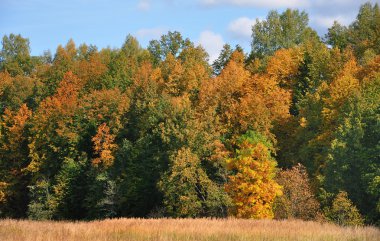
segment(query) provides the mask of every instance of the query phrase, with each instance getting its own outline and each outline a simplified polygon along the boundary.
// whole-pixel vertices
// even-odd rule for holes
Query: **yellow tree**
[[[317,141],[323,142],[329,145],[331,141],[332,135],[336,127],[336,122],[338,117],[341,112],[342,106],[346,103],[347,99],[360,89],[360,85],[359,81],[356,76],[360,70],[360,68],[357,64],[356,60],[352,53],[344,65],[342,70],[336,79],[335,79],[328,85],[321,85],[322,90],[324,87],[327,91],[327,95],[322,98],[324,105],[321,112],[324,127],[322,133],[317,137]]]
[[[96,52],[94,53],[89,54],[88,61],[87,59],[83,59],[79,61],[77,61],[75,67],[75,71],[78,77],[87,85],[91,88],[97,85],[102,85],[98,82],[101,82],[100,78],[102,77],[107,70],[107,66],[103,63],[102,62],[101,57],[99,53]]]
[[[358,90],[359,86],[359,80],[355,77],[360,69],[358,65],[354,56],[348,56],[350,57],[344,65],[342,70],[338,77],[331,82],[329,89],[330,98],[325,100],[327,105],[331,108],[339,109],[345,101],[347,97],[351,95],[353,91]]]
[[[0,204],[4,203],[6,200],[6,191],[7,183],[5,182],[0,182]]]
[[[260,75],[258,74],[252,75],[245,69],[244,62],[244,56],[240,51],[235,51],[232,55],[230,61],[219,76],[203,83],[200,93],[200,109],[204,112],[211,109],[217,114],[222,124],[220,129],[235,136],[245,132],[249,129],[253,129],[270,136],[270,131],[273,122],[289,116],[290,96],[290,92],[280,87],[278,81],[274,78],[268,75]]]
[[[92,140],[94,144],[94,148],[95,154],[99,155],[92,161],[92,165],[97,166],[108,167],[112,165],[114,160],[113,152],[117,146],[114,142],[115,136],[110,133],[110,129],[106,124],[105,122],[98,127],[97,133],[92,139]]]
[[[162,88],[169,94],[173,96],[179,96],[183,94],[183,82],[182,78],[183,72],[183,68],[180,61],[176,59],[173,55],[169,53],[166,58],[162,63],[160,67],[161,72],[161,76],[157,80],[161,87]]]
[[[244,55],[236,50],[232,55],[230,60],[219,76],[208,81],[203,82],[201,88],[199,96],[200,100],[199,109],[202,112],[215,112],[221,123],[220,127],[219,127],[222,132],[226,132],[230,130],[236,130],[238,133],[240,129],[239,124],[234,122],[235,116],[231,113],[232,109],[239,105],[240,99],[243,95],[243,85],[249,80],[249,72],[244,67]]]
[[[234,204],[230,211],[231,214],[239,218],[251,218],[255,219],[270,218],[274,217],[272,206],[276,197],[282,194],[281,186],[274,181],[276,162],[271,156],[270,151],[272,147],[265,137],[252,131],[249,131],[239,139],[237,144],[238,149],[234,158],[227,160],[227,167],[235,173],[229,176],[229,181],[226,185],[226,190],[232,199]]]
[[[18,111],[5,110],[0,123],[0,157],[0,212],[13,217],[21,217],[26,207],[27,198],[27,185],[28,177],[23,170],[28,164],[27,131],[27,124],[32,114],[32,113],[24,103]]]
[[[53,160],[57,160],[59,155],[67,151],[75,151],[74,147],[78,140],[78,134],[74,127],[74,119],[73,117],[78,108],[79,103],[78,98],[79,92],[83,85],[82,81],[71,72],[67,72],[60,83],[56,94],[42,101],[31,121],[32,126],[31,131],[33,134],[30,139],[29,147],[30,151],[29,156],[31,161],[27,169],[34,173],[40,172],[40,167],[49,164],[55,165]],[[69,144],[70,148],[69,148],[61,143]],[[52,171],[50,166],[47,170]]]
[[[303,55],[303,50],[299,47],[296,47],[288,49],[281,49],[275,52],[273,56],[269,60],[267,65],[266,72],[268,76],[274,79],[282,86],[288,89],[292,88],[296,80],[300,65],[302,61]]]
[[[107,125],[110,129],[112,133],[116,133],[125,125],[126,121],[124,115],[128,110],[130,102],[127,93],[123,93],[118,89],[116,88],[114,89],[94,90],[81,98],[81,102],[78,112],[82,119],[81,118],[80,124],[82,128],[87,130],[95,128],[103,123],[107,123]]]

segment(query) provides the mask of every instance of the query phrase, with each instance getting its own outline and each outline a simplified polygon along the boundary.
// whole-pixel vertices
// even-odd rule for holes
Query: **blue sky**
[[[209,53],[211,60],[215,59],[224,43],[239,44],[244,47],[246,51],[250,51],[250,29],[256,18],[264,19],[269,11],[275,9],[282,11],[287,8],[297,8],[309,13],[310,24],[322,36],[335,19],[346,25],[352,22],[355,18],[359,8],[367,0],[192,0],[98,0],[0,0],[0,36],[7,35],[13,33],[29,38],[32,54],[39,55],[49,48],[53,54],[59,44],[65,45],[71,37],[77,45],[84,43],[93,44],[101,48],[106,47],[119,48],[129,33],[136,37],[145,48],[151,39],[156,39],[168,31],[180,31],[184,37],[188,37],[197,44],[202,44]],[[380,0],[371,0],[372,4]]]

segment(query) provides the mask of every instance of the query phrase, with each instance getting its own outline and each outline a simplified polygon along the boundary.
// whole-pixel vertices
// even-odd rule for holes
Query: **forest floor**
[[[211,241],[230,241],[234,240],[245,241],[275,241],[299,241],[303,240],[334,241],[380,241],[380,229],[373,227],[341,227],[331,224],[326,223],[308,222],[296,220],[277,221],[271,220],[262,220],[258,221],[252,220],[229,219],[123,219],[111,219],[99,221],[83,222],[45,221],[11,220],[10,219],[0,220],[0,241],[7,241],[102,241],[114,241],[118,240],[139,241],[180,241],[184,240]]]

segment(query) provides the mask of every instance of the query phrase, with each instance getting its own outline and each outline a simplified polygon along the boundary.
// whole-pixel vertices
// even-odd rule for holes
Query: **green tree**
[[[123,91],[127,90],[127,87],[131,85],[134,77],[141,63],[151,58],[147,50],[142,49],[139,43],[135,37],[128,35],[121,49],[115,52],[111,52],[111,59],[108,64],[108,71],[104,79],[100,81],[98,88],[114,88],[116,87]]]
[[[85,198],[89,196],[88,188],[90,181],[86,174],[89,168],[88,164],[87,156],[83,153],[74,159],[69,157],[65,158],[61,165],[60,169],[51,182],[51,189],[49,198],[47,203],[53,219],[66,219],[77,220],[87,218],[89,218],[88,211],[94,208],[85,206]],[[49,190],[49,186],[45,188]],[[37,192],[33,194],[37,196]],[[29,211],[31,211],[31,207],[29,207]]]
[[[380,8],[378,4],[373,5],[369,2],[361,5],[359,12],[355,21],[349,26],[350,34],[350,42],[353,46],[357,57],[361,59],[366,51],[367,50],[373,50],[376,54],[380,54],[380,33],[379,29],[380,23]]]
[[[2,40],[2,49],[0,52],[0,70],[8,71],[12,76],[21,75],[29,75],[33,67],[32,64],[32,60],[30,54],[29,39],[24,38],[20,35],[11,34],[8,36],[4,36]]]
[[[51,193],[52,193],[50,180],[41,178],[41,179],[37,181],[32,185],[28,186],[29,190],[30,200],[28,207],[27,215],[29,219],[36,220],[49,220],[53,218],[54,212],[52,202],[53,199]]]
[[[178,57],[182,50],[193,45],[191,41],[188,38],[184,39],[180,33],[176,31],[172,32],[170,31],[166,34],[161,36],[160,40],[154,40],[150,41],[148,48],[147,48],[150,53],[152,57],[153,63],[155,66],[165,59],[166,59],[167,55],[170,54],[175,57]]]
[[[107,172],[99,172],[93,169],[89,176],[89,180],[91,183],[88,188],[85,203],[84,203],[88,211],[86,218],[91,219],[111,218],[117,216],[117,188],[116,183],[110,176]]]
[[[350,200],[346,192],[339,192],[334,199],[331,207],[326,213],[329,220],[339,225],[348,226],[359,226],[363,225],[363,219],[357,209]]]
[[[307,13],[303,11],[288,9],[280,15],[277,11],[270,11],[266,19],[262,21],[256,20],[255,24],[252,28],[252,44],[251,42],[252,50],[251,55],[260,58],[271,55],[277,50],[283,48],[290,48],[301,44],[310,39],[318,39],[318,34],[308,26],[308,21],[309,21]]]
[[[24,103],[31,105],[32,99],[36,97],[36,88],[42,85],[38,80],[25,76],[19,75],[14,77],[10,77],[10,75],[6,72],[2,72],[0,75],[1,84],[1,89],[0,100],[1,108],[0,112],[3,112],[5,108],[9,109],[14,111],[19,109]]]
[[[325,42],[333,47],[336,47],[340,49],[343,49],[347,47],[349,43],[349,32],[347,27],[340,24],[336,21],[334,21],[333,25],[328,29],[328,33],[325,36]]]
[[[338,121],[338,127],[334,133],[329,152],[327,164],[324,170],[325,177],[324,182],[324,187],[328,193],[336,193],[340,190],[345,190],[349,194],[352,201],[366,217],[367,221],[377,223],[379,222],[380,213],[378,209],[380,195],[379,188],[379,176],[380,162],[378,154],[380,150],[378,146],[380,133],[379,122],[380,78],[378,77],[367,84],[366,84],[360,93],[357,93],[346,102],[340,115]]]
[[[364,57],[366,52],[372,52],[375,54],[380,54],[380,33],[379,29],[380,23],[380,9],[377,3],[373,5],[369,2],[368,2],[360,6],[359,12],[354,22],[353,22],[347,27],[343,26],[336,22],[334,22],[333,26],[329,28],[328,32],[326,36],[326,43],[330,44],[341,49],[350,46],[353,48],[358,59],[360,60]]]
[[[217,59],[212,64],[214,75],[219,75],[224,67],[226,66],[233,52],[233,50],[229,44],[224,44],[222,49]]]
[[[226,201],[226,197],[223,193],[222,189],[208,177],[202,165],[201,161],[197,155],[191,152],[190,148],[182,148],[170,157],[169,171],[164,174],[159,184],[160,189],[164,195],[164,204],[170,216],[179,217],[199,217],[222,216],[226,214]]]

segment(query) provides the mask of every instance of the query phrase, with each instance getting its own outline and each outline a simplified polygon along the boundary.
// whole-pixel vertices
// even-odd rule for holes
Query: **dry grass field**
[[[113,219],[104,221],[82,222],[25,221],[9,220],[0,220],[0,241],[75,241],[114,241],[118,240],[139,241],[178,241],[186,240],[209,241],[246,240],[252,241],[256,240],[265,241],[279,240],[280,241],[294,241],[309,240],[332,241],[344,240],[351,241],[380,241],[380,230],[373,227],[354,228],[346,227],[341,227],[327,223],[323,224],[314,222],[292,221],[275,221],[265,220],[261,221],[230,219],[127,219]]]

